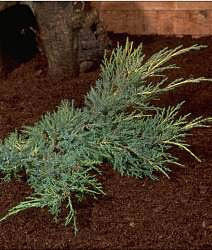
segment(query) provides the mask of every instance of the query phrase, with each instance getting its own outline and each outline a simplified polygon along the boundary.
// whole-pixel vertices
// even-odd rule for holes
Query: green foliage
[[[167,166],[168,163],[181,165],[176,158],[167,151],[172,147],[177,146],[186,151],[200,161],[189,149],[185,139],[188,131],[195,127],[206,127],[205,123],[212,119],[199,117],[191,121],[187,121],[188,115],[179,117],[178,112],[183,102],[174,107],[162,108],[152,106],[151,100],[163,93],[185,84],[212,80],[202,77],[188,80],[178,79],[166,85],[166,78],[162,73],[166,70],[176,68],[176,65],[165,65],[169,60],[178,55],[194,50],[198,50],[205,46],[195,45],[185,49],[180,46],[175,49],[166,48],[155,54],[144,62],[144,57],[141,46],[133,50],[133,44],[127,40],[125,47],[119,46],[114,50],[109,58],[105,57],[101,69],[100,79],[96,82],[96,86],[90,90],[85,99],[85,107],[81,109],[75,108],[73,102],[63,101],[56,112],[46,114],[32,127],[25,127],[20,134],[16,131],[0,143],[0,172],[4,174],[4,180],[9,181],[13,177],[17,177],[20,170],[24,169],[28,177],[28,182],[34,191],[32,195],[15,207],[9,210],[8,214],[0,219],[2,221],[11,215],[31,207],[43,207],[47,206],[50,212],[56,219],[60,211],[62,202],[66,202],[69,212],[66,218],[65,225],[72,223],[76,234],[76,212],[73,206],[73,199],[80,201],[87,195],[93,195],[96,199],[96,195],[104,194],[102,186],[97,180],[95,174],[101,174],[99,167],[100,163],[107,162],[122,175],[134,176],[138,178],[149,177],[156,180],[155,172],[161,172],[167,176],[170,170]],[[151,83],[151,77],[158,76],[162,77],[158,84]]]

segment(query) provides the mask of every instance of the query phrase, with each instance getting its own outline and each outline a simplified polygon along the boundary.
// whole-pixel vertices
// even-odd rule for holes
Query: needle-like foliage
[[[93,195],[96,199],[96,195],[104,194],[102,186],[97,180],[94,173],[101,175],[100,164],[106,161],[122,175],[134,176],[138,178],[149,177],[156,180],[155,172],[161,172],[167,176],[170,169],[166,166],[170,163],[182,166],[176,157],[169,153],[169,149],[175,146],[187,151],[199,161],[198,157],[191,152],[185,138],[189,130],[196,127],[206,127],[211,118],[205,118],[199,117],[191,121],[186,120],[190,114],[179,117],[178,112],[183,102],[174,107],[160,108],[151,104],[152,100],[167,91],[173,90],[177,87],[190,83],[198,83],[202,81],[212,81],[203,77],[192,79],[178,79],[168,84],[163,71],[176,68],[176,65],[170,65],[166,63],[174,57],[193,50],[198,50],[206,46],[196,45],[186,48],[178,47],[174,49],[165,48],[145,61],[141,45],[133,50],[133,44],[127,40],[125,47],[119,46],[114,50],[109,58],[105,57],[102,64],[100,77],[95,86],[89,92],[85,98],[85,107],[81,109],[75,108],[73,102],[63,101],[56,112],[46,114],[32,127],[26,127],[20,132],[15,131],[0,143],[0,172],[4,174],[4,180],[9,181],[13,177],[17,177],[20,170],[25,170],[28,177],[28,182],[34,191],[32,195],[9,211],[0,221],[4,220],[9,216],[31,207],[48,207],[49,211],[57,218],[63,201],[66,202],[69,212],[66,218],[65,225],[72,223],[76,234],[76,212],[73,206],[73,199],[80,201],[87,195]],[[151,77],[159,76],[161,80],[157,84],[151,83]]]

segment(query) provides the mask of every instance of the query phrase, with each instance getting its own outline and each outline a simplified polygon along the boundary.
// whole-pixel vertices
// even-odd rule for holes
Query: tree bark
[[[0,11],[18,4],[23,4],[29,6],[33,13],[36,19],[38,25],[38,29],[34,27],[27,27],[33,29],[37,36],[38,47],[42,53],[46,56],[48,64],[48,74],[54,79],[58,78],[62,78],[66,76],[72,77],[76,76],[79,72],[79,31],[82,26],[84,18],[84,6],[87,3],[81,2],[57,2],[53,1],[47,2],[39,2],[31,1],[22,2],[24,1],[16,2],[15,1],[10,3],[4,2],[0,3]],[[3,58],[4,51],[0,52],[0,71],[3,71],[4,65],[4,56]]]
[[[35,2],[33,5],[33,10],[37,19],[40,31],[41,43],[40,45],[44,51],[48,61],[48,72],[51,77],[55,78],[68,76],[71,77],[75,76],[79,73],[78,50],[78,29],[74,26],[73,19],[74,15],[73,2]]]

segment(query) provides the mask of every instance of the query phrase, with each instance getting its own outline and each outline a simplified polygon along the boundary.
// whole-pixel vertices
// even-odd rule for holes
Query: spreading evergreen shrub
[[[21,170],[25,170],[28,177],[27,181],[34,191],[31,196],[24,201],[9,210],[7,214],[0,219],[1,222],[9,216],[31,207],[43,207],[47,206],[50,212],[56,219],[59,214],[62,202],[66,202],[69,213],[66,218],[65,225],[71,223],[77,233],[76,218],[76,212],[73,206],[73,199],[80,201],[87,195],[92,195],[96,198],[100,194],[104,194],[102,186],[95,177],[102,172],[98,167],[101,163],[106,161],[121,174],[141,178],[145,176],[156,179],[156,172],[161,172],[167,176],[170,169],[166,166],[170,163],[180,165],[177,158],[169,153],[171,148],[176,146],[186,151],[200,161],[198,157],[191,152],[185,139],[188,131],[197,127],[206,127],[211,118],[205,118],[199,117],[190,121],[186,118],[190,115],[179,116],[178,112],[182,103],[172,107],[162,108],[152,105],[150,101],[168,91],[173,90],[177,87],[190,83],[198,83],[202,81],[212,81],[203,77],[186,79],[179,78],[168,84],[163,71],[177,68],[175,64],[170,65],[166,63],[174,57],[193,50],[198,50],[206,46],[196,45],[186,48],[180,46],[174,49],[165,48],[146,60],[142,50],[142,45],[133,50],[133,43],[127,40],[124,47],[118,46],[109,57],[105,57],[101,66],[101,73],[95,87],[91,88],[85,99],[85,107],[80,109],[75,107],[73,102],[64,100],[55,112],[45,114],[33,127],[27,126],[20,132],[16,131],[0,142],[0,171],[3,175],[3,180],[9,181],[14,177],[18,178]],[[159,76],[160,81],[156,84],[151,82],[151,77]]]

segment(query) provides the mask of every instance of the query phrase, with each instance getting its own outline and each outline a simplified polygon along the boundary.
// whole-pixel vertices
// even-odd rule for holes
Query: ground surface
[[[212,249],[212,158],[212,128],[192,130],[193,134],[186,139],[192,145],[191,149],[202,159],[202,163],[197,162],[186,153],[174,149],[173,153],[177,155],[186,168],[182,168],[171,166],[172,170],[169,179],[161,175],[158,181],[154,182],[148,179],[140,180],[128,177],[122,177],[108,165],[101,166],[105,174],[100,177],[107,195],[97,200],[89,198],[77,206],[79,232],[75,238],[70,228],[64,226],[65,208],[58,224],[54,223],[51,216],[46,209],[30,209],[8,219],[0,224],[0,249],[100,249],[187,249],[196,249],[207,250]],[[98,76],[98,71],[83,74],[79,77],[71,80],[67,79],[52,82],[45,76],[44,63],[41,57],[38,56],[31,61],[22,65],[13,71],[6,80],[2,80],[0,86],[0,137],[3,138],[15,129],[19,129],[24,125],[32,124],[39,119],[44,112],[53,110],[63,99],[74,98],[79,106],[83,104],[84,96]],[[167,46],[173,48],[180,44],[187,46],[197,43],[209,45],[207,49],[181,56],[172,61],[182,67],[168,74],[171,80],[180,77],[203,76],[212,78],[212,37],[193,40],[189,37],[182,38],[155,36],[145,36],[143,37],[130,37],[137,44],[143,41],[145,53],[149,56],[154,52]],[[191,112],[193,117],[201,115],[206,116],[212,116],[212,84],[206,82],[201,84],[180,88],[176,92],[167,94],[157,102],[161,105],[173,105],[181,101],[186,100],[181,113],[187,113]],[[10,183],[0,183],[0,215],[31,194],[31,189],[26,183],[26,177],[19,182],[15,180]],[[126,35],[112,35],[114,47],[118,40],[122,42],[125,41]]]

